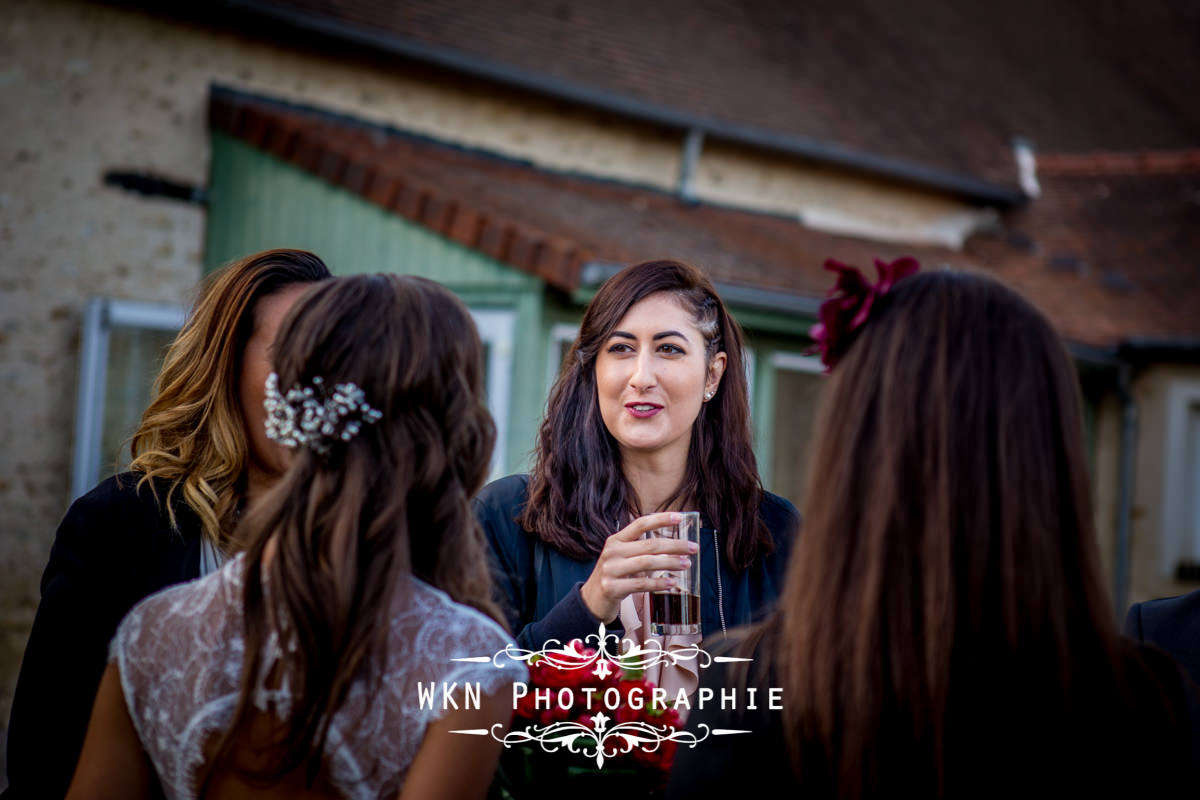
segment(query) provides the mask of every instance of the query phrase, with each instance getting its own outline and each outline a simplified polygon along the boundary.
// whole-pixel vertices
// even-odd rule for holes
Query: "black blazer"
[[[570,558],[520,527],[515,520],[526,502],[529,478],[525,475],[514,475],[499,479],[480,490],[474,501],[475,514],[488,540],[498,597],[520,647],[539,650],[550,638],[562,642],[597,634],[599,625],[582,600],[580,589],[595,567],[596,558],[579,561]],[[727,628],[756,621],[767,613],[781,591],[793,542],[799,528],[800,515],[789,501],[765,491],[759,513],[774,541],[774,551],[739,573],[726,561],[718,532],[709,526],[701,529],[702,635],[720,634],[722,615]],[[620,637],[624,632],[618,619],[605,628]],[[717,550],[722,554],[718,564]]]
[[[1194,683],[1200,686],[1200,589],[1182,596],[1160,599],[1134,604],[1129,610],[1125,624],[1125,634],[1134,639],[1155,644],[1172,655],[1186,671]]]
[[[1135,604],[1128,610],[1124,631],[1125,635],[1138,641],[1155,645],[1173,656],[1190,680],[1188,687],[1189,713],[1192,732],[1192,757],[1196,768],[1200,769],[1200,685],[1200,589],[1182,596],[1158,599]]]
[[[41,598],[26,649],[12,705],[7,745],[8,788],[3,799],[62,797],[68,788],[84,739],[96,691],[107,662],[108,644],[122,618],[139,600],[167,586],[198,577],[200,566],[200,523],[182,503],[176,506],[178,530],[172,529],[165,508],[160,506],[149,486],[137,489],[138,474],[125,473],[108,479],[72,504],[58,530],[41,583]],[[165,486],[157,485],[159,499],[165,499]]]

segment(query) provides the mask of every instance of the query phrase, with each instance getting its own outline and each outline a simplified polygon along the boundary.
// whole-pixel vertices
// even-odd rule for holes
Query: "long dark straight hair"
[[[658,260],[630,266],[604,283],[585,311],[578,336],[551,391],[547,411],[539,435],[527,502],[517,522],[571,558],[582,560],[598,555],[616,520],[652,509],[636,509],[633,491],[622,472],[619,446],[604,424],[599,410],[595,372],[597,357],[606,340],[632,306],[655,293],[668,293],[691,313],[704,338],[709,361],[720,351],[726,354],[726,368],[717,394],[703,405],[693,427],[684,481],[662,507],[679,501],[696,505],[725,536],[727,560],[741,570],[773,548],[772,540],[759,514],[762,488],[753,451],[741,329],[729,313],[709,280],[696,268],[678,261]]]
[[[985,742],[999,730],[1052,740],[1090,703],[1100,709],[1119,683],[1122,662],[1110,604],[1103,585],[1088,489],[1080,396],[1070,356],[1045,317],[1016,293],[982,275],[937,270],[904,279],[879,301],[830,377],[815,427],[803,536],[798,539],[779,606],[756,634],[784,691],[785,736],[801,786],[835,786],[837,797],[961,795],[962,763],[985,753],[1005,763]],[[1028,743],[1017,751],[1030,755],[1039,747]]]
[[[495,429],[485,404],[481,343],[468,310],[447,289],[423,278],[377,275],[336,278],[303,296],[284,321],[275,341],[274,360],[281,392],[295,385],[311,386],[318,375],[326,387],[353,381],[383,417],[323,454],[303,445],[296,448],[288,470],[248,517],[238,536],[246,542],[244,583],[245,653],[238,706],[209,766],[205,782],[219,765],[271,780],[304,765],[310,785],[317,776],[331,719],[344,702],[352,681],[371,675],[372,656],[386,643],[386,616],[401,577],[410,573],[504,624],[492,600],[484,538],[468,502],[486,478]],[[294,635],[296,649],[284,653],[268,680],[288,684],[292,693],[292,714],[264,738],[256,735],[262,720],[251,700],[262,679],[263,652],[272,631]],[[266,754],[254,761],[261,769],[242,769],[232,750],[247,743]]]

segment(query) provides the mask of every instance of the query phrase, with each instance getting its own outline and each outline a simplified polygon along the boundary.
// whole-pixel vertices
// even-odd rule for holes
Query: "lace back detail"
[[[238,557],[210,576],[163,591],[139,603],[123,621],[111,645],[110,659],[118,664],[125,698],[133,723],[169,798],[192,798],[207,741],[228,728],[238,699],[238,686],[245,652],[241,603],[243,559]],[[356,681],[331,724],[325,752],[334,787],[346,797],[396,796],[429,725],[444,714],[441,687],[452,683],[478,685],[482,694],[492,694],[528,677],[524,664],[501,659],[499,663],[454,662],[454,658],[493,655],[512,641],[496,623],[417,579],[406,579],[407,591],[397,591],[389,619],[388,643],[371,670],[379,682]],[[259,688],[254,698],[255,707],[285,716],[290,712],[292,697],[286,682],[274,689]],[[284,645],[274,633],[266,644],[263,676],[279,660]],[[432,703],[421,701],[431,686],[436,687]]]

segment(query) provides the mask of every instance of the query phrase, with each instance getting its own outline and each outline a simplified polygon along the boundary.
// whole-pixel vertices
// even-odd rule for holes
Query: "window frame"
[[[490,481],[505,475],[509,422],[512,397],[513,360],[514,341],[518,314],[513,309],[477,308],[468,306],[481,340],[488,347],[487,382],[485,389],[488,407],[496,426],[496,438],[490,466]]]
[[[561,372],[562,364],[562,344],[573,341],[578,337],[580,326],[576,323],[560,322],[552,325],[548,333],[547,354],[547,366],[545,383],[547,400],[550,391]]]
[[[1181,379],[1172,381],[1167,390],[1165,408],[1162,513],[1160,527],[1162,547],[1161,569],[1164,576],[1174,576],[1179,564],[1200,561],[1200,537],[1194,529],[1185,530],[1189,512],[1188,503],[1198,502],[1191,488],[1199,476],[1189,471],[1188,455],[1192,455],[1194,464],[1200,464],[1200,453],[1189,453],[1189,426],[1200,422],[1191,418],[1193,414],[1200,417],[1200,379]]]
[[[109,344],[113,328],[179,332],[186,319],[186,308],[176,304],[102,297],[88,299],[83,316],[79,373],[76,402],[70,491],[72,501],[89,491],[99,482],[100,458],[108,374]],[[489,410],[496,425],[496,442],[489,469],[492,480],[503,475],[507,449],[513,366],[513,346],[516,328],[516,312],[511,309],[478,308],[468,307],[482,340],[488,347],[488,384],[485,388]]]
[[[764,486],[770,486],[774,480],[773,467],[775,437],[773,427],[775,404],[776,372],[783,370],[819,375],[825,371],[819,356],[804,354],[798,351],[781,348],[764,349],[766,357],[760,359],[757,380],[753,381],[752,398],[757,398],[753,408],[753,416],[755,427],[755,449],[760,478]]]
[[[74,438],[72,446],[71,501],[88,492],[98,483],[100,472],[99,460],[103,431],[108,371],[108,355],[111,333],[114,328],[178,332],[186,319],[186,309],[176,304],[102,297],[91,297],[86,304],[83,316],[79,378],[77,389]]]

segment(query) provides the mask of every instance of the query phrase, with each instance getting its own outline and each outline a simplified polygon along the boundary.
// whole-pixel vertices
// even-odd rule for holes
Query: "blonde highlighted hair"
[[[244,483],[249,447],[237,387],[245,348],[254,331],[257,301],[287,286],[320,281],[332,276],[320,257],[305,251],[275,248],[234,261],[207,277],[186,323],[169,348],[153,389],[153,397],[131,442],[131,470],[141,474],[139,484],[166,485],[166,496],[157,498],[166,507],[172,526],[177,528],[176,503],[181,503],[193,512],[200,522],[202,535],[223,551],[227,551]]]

